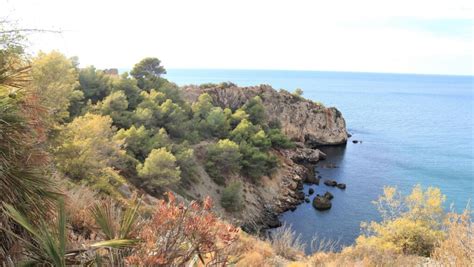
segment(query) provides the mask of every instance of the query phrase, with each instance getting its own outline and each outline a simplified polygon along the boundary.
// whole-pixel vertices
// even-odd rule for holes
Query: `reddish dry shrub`
[[[202,205],[194,201],[187,205],[182,203],[178,203],[172,193],[168,193],[168,202],[161,200],[157,205],[156,210],[151,220],[148,221],[140,231],[139,235],[142,241],[134,252],[133,255],[127,258],[127,263],[142,266],[181,266],[198,257],[205,265],[219,265],[224,266],[230,261],[230,257],[237,242],[238,238],[238,229],[219,220],[211,211],[212,203],[209,197],[205,199]]]

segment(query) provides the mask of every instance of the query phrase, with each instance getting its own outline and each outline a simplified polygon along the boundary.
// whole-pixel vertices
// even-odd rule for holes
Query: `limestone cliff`
[[[281,122],[283,132],[294,141],[305,143],[308,147],[315,147],[319,145],[337,145],[346,143],[348,136],[344,119],[340,111],[333,107],[327,108],[321,105],[294,95],[286,91],[276,91],[271,86],[265,85],[245,87],[232,86],[225,88],[214,87],[208,88],[200,88],[195,86],[191,86],[183,88],[184,97],[190,102],[194,102],[200,94],[207,93],[212,97],[215,105],[235,109],[243,105],[250,99],[256,96],[260,96],[265,107],[267,116],[269,120],[277,120]]]

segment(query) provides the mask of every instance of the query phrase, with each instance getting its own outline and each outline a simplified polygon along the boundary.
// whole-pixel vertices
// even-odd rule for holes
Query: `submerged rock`
[[[338,186],[337,187],[340,189],[346,189],[346,184],[344,183],[340,183],[336,185]]]
[[[331,187],[337,186],[337,182],[334,180],[333,180],[328,179],[324,181],[324,184],[328,186],[333,186]]]
[[[327,163],[323,165],[322,164],[321,168],[338,168],[338,166],[333,163]]]
[[[314,193],[314,189],[312,188],[311,187],[308,191],[308,194],[311,195]]]
[[[304,202],[305,201],[307,203],[311,202],[310,201],[310,199],[309,198],[305,198]]]

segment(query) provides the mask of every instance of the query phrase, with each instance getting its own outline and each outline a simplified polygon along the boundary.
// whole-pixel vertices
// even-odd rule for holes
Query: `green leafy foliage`
[[[64,122],[69,116],[69,112],[70,100],[73,96],[73,92],[77,86],[77,72],[71,60],[66,58],[64,55],[56,51],[53,51],[47,54],[40,51],[37,57],[32,60],[32,69],[31,73],[32,77],[32,86],[39,97],[41,105],[47,108],[51,118],[52,122]]]
[[[257,96],[248,101],[243,107],[247,114],[249,114],[249,118],[252,123],[257,125],[265,123],[266,119],[265,109],[262,103],[262,101],[261,97]]]
[[[128,103],[128,110],[132,110],[136,109],[137,105],[142,101],[141,90],[138,86],[136,80],[129,78],[128,73],[124,73],[120,78],[112,79],[111,88],[112,86],[112,92],[116,92],[119,91],[124,93],[127,99]]]
[[[285,149],[294,148],[294,144],[287,136],[282,133],[280,129],[270,129],[268,133],[268,137],[271,143],[271,146],[277,148],[281,148]]]
[[[242,184],[237,181],[233,181],[235,182],[231,182],[228,186],[226,186],[222,193],[221,200],[221,204],[223,208],[227,211],[232,212],[240,211],[243,207],[242,198],[241,193],[242,195],[242,189],[241,191]]]
[[[158,149],[153,149],[150,153],[146,159],[143,164],[139,164],[137,167],[138,174],[142,179],[142,186],[150,188],[167,185],[174,184],[179,182],[181,172],[179,168],[176,163],[176,157],[165,148],[160,148]]]
[[[55,159],[57,167],[67,176],[77,181],[81,181],[93,185],[98,189],[109,193],[113,193],[115,188],[119,186],[125,182],[124,178],[116,171],[114,167],[123,164],[125,152],[122,148],[122,142],[113,138],[115,132],[112,126],[112,119],[107,116],[102,116],[89,113],[83,116],[75,118],[72,122],[65,126],[59,137],[61,144],[55,150]]]
[[[79,70],[78,79],[80,87],[84,95],[85,101],[90,100],[94,104],[102,100],[109,94],[111,90],[109,77],[105,75],[102,71],[98,70],[92,66],[90,66]]]
[[[228,117],[220,107],[213,107],[207,116],[205,123],[200,126],[206,129],[201,131],[209,133],[211,136],[220,138],[224,138],[228,135],[230,127],[230,123]]]
[[[255,181],[259,178],[264,175],[270,175],[275,169],[278,165],[278,161],[276,157],[268,153],[264,152],[250,144],[244,141],[240,143],[240,151],[242,155],[241,166],[243,174],[251,178]]]
[[[128,103],[127,98],[123,91],[114,91],[103,100],[100,104],[100,110],[103,115],[107,115],[111,117],[114,124],[115,125],[121,128],[129,127],[132,122],[131,119],[132,113],[126,109],[128,109]]]
[[[227,139],[222,139],[224,140],[219,140],[217,144],[210,145],[207,152],[207,157],[206,170],[216,183],[221,184],[225,184],[225,177],[233,173],[237,173],[240,169],[240,161],[242,156],[239,150],[239,146],[234,142]]]
[[[142,89],[151,89],[149,85],[154,82],[158,80],[162,74],[166,74],[165,68],[161,65],[161,61],[157,58],[150,58],[150,57],[142,60],[136,64],[130,73],[138,82],[138,86]]]

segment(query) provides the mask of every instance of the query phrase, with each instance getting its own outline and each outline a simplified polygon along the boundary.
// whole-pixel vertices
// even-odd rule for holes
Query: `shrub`
[[[228,139],[224,139],[215,144],[208,147],[207,157],[206,170],[216,183],[220,184],[224,184],[225,180],[225,176],[234,173],[238,172],[240,169],[240,165],[241,155],[239,151],[239,147],[236,143]]]
[[[240,151],[242,155],[241,166],[243,174],[255,180],[259,178],[264,175],[270,175],[273,171],[278,165],[278,161],[276,157],[267,153],[268,152],[263,152],[259,149],[243,141],[240,145]]]
[[[265,123],[266,119],[265,108],[263,105],[262,100],[260,96],[255,96],[255,97],[249,100],[243,107],[247,114],[249,114],[249,118],[252,123],[256,125],[260,124]]]
[[[453,212],[448,214],[445,224],[447,228],[447,236],[445,240],[441,241],[433,252],[432,257],[443,266],[474,266],[474,237],[473,239],[474,231],[474,227],[471,215],[472,211],[468,206],[461,215]]]
[[[230,135],[232,139],[236,142],[248,141],[252,135],[253,136],[256,133],[258,128],[249,121],[250,120],[244,119],[232,130]]]
[[[303,93],[304,93],[302,89],[300,88],[296,88],[293,93],[293,95],[298,97],[302,97]]]
[[[150,153],[146,159],[143,164],[139,164],[137,167],[138,174],[142,179],[142,186],[152,189],[155,187],[164,186],[176,183],[180,180],[180,176],[181,172],[179,167],[177,167],[176,162],[176,157],[170,152],[165,148],[160,148],[158,149],[153,149]]]
[[[295,145],[287,136],[282,133],[280,129],[270,129],[268,133],[268,137],[270,140],[272,147],[277,148],[281,148],[286,149],[293,148]]]
[[[410,195],[404,198],[395,188],[391,187],[384,188],[384,195],[374,202],[378,208],[382,216],[382,222],[377,222],[363,223],[362,226],[366,233],[358,237],[356,241],[357,246],[370,247],[406,254],[413,254],[423,256],[429,256],[438,241],[443,239],[443,233],[441,227],[441,223],[443,216],[443,203],[445,198],[437,188],[428,188],[425,192],[419,185],[414,187]]]
[[[221,204],[223,208],[227,211],[232,212],[240,211],[243,207],[242,199],[241,194],[242,194],[241,189],[241,183],[237,181],[231,183],[223,190],[221,198]]]
[[[183,266],[189,264],[191,260],[199,258],[204,264],[215,266],[225,265],[230,261],[230,257],[233,253],[233,249],[238,239],[238,229],[219,220],[211,211],[212,203],[209,197],[204,200],[203,205],[199,205],[195,200],[188,205],[181,203],[177,203],[173,193],[168,193],[168,202],[161,200],[156,207],[156,211],[153,216],[140,230],[139,236],[142,240],[133,252],[133,255],[127,258],[127,263],[132,265],[143,266]]]
[[[205,121],[205,129],[200,130],[204,132],[202,136],[213,136],[219,138],[223,138],[227,136],[230,128],[230,124],[229,120],[223,110],[219,107],[213,107],[209,113]]]

